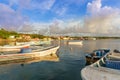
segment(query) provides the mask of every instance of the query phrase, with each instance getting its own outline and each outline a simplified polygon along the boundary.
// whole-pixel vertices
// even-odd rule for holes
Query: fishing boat
[[[68,41],[68,44],[71,45],[83,45],[83,41]]]
[[[26,44],[35,45],[46,45],[51,44],[51,43],[50,39],[49,41],[36,41],[24,42],[16,42],[16,45],[22,45]]]
[[[27,48],[31,45],[27,44],[23,44],[25,45],[15,46],[9,46],[11,45],[4,46],[0,46],[0,51],[20,51],[21,48]]]
[[[110,52],[109,52],[104,55],[104,56],[94,63],[90,65],[85,67],[85,68],[82,69],[81,74],[83,80],[96,80],[97,77],[97,80],[120,80],[120,53]]]
[[[60,46],[49,46],[51,47],[47,47],[43,49],[33,50],[30,49],[32,48],[22,48],[20,52],[18,53],[25,54],[41,54],[41,51],[43,53],[44,52],[46,53],[41,55],[47,55],[51,53],[55,53],[59,47]],[[50,52],[49,53],[49,51],[50,51]]]
[[[86,59],[86,64],[88,65],[95,62],[101,58],[102,57],[109,52],[110,52],[110,49],[97,49],[99,50],[95,50],[91,53],[89,53],[85,55]]]
[[[59,48],[59,46],[51,46],[51,47],[43,49],[43,50],[35,52],[30,52],[28,51],[32,51],[28,48],[21,49],[21,52],[16,54],[17,53],[14,54],[0,55],[0,64],[16,63],[30,61],[35,60],[39,60],[43,59],[44,61],[44,56],[46,59],[46,56],[52,56],[50,58],[56,55],[57,51]]]

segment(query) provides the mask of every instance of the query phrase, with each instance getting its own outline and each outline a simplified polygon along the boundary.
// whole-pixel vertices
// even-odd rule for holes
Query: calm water
[[[103,48],[109,48],[113,50],[114,49],[119,49],[120,51],[120,40],[98,40],[94,41],[90,40],[92,41],[83,41],[83,46],[67,45],[65,45],[61,44],[58,55],[60,60],[57,62],[47,61],[37,62],[29,64],[24,64],[24,66],[22,66],[19,64],[0,65],[0,80],[81,80],[80,72],[83,67],[85,67],[85,59],[84,54],[91,52],[96,49]]]

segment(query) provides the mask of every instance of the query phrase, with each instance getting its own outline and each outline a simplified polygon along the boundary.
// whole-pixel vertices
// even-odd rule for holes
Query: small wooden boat
[[[102,57],[109,52],[110,52],[110,49],[97,49],[99,50],[94,50],[92,53],[88,54],[85,55],[86,59],[86,64],[88,65],[95,62],[101,58]]]
[[[90,65],[85,67],[85,68],[82,69],[81,74],[83,80],[96,80],[96,76],[98,80],[120,80],[120,75],[119,77],[120,73],[120,53],[118,54],[119,53],[110,52],[108,54],[107,52],[104,56],[94,63]],[[93,73],[92,74],[92,75],[89,74]]]
[[[44,55],[42,56],[46,55],[49,55],[51,53],[55,53],[59,47],[60,46],[52,46],[45,48],[39,51],[33,51],[29,48],[22,48],[20,52],[22,54],[41,54],[41,56]],[[45,52],[45,54],[42,53]]]
[[[24,42],[16,42],[16,45],[22,45],[26,44],[33,45],[46,45],[51,44],[51,43],[50,39],[49,41],[36,41]]]
[[[50,47],[45,49],[41,51],[35,52],[29,52],[30,50],[31,49],[27,48],[22,49],[21,53],[4,55],[0,55],[0,64],[16,63],[23,62],[27,62],[25,61],[29,62],[27,61],[38,60],[43,60],[41,59],[45,60],[44,57],[47,58],[46,56],[51,56],[51,57],[56,55],[57,51],[59,48],[59,46],[52,46]]]
[[[71,45],[83,45],[83,42],[81,41],[68,41],[68,44]]]
[[[27,44],[24,44],[26,45],[16,46],[0,46],[0,51],[18,51],[22,48],[27,48],[31,45]]]

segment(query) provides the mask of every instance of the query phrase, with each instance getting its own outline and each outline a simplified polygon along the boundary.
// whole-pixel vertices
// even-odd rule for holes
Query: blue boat
[[[97,77],[97,79],[100,80],[120,80],[120,52],[117,51],[117,53],[115,52],[109,52],[107,53],[103,56],[97,61],[94,63],[90,65],[85,67],[85,68],[82,69],[81,74],[83,80],[96,80],[96,75]],[[93,73],[92,74],[92,75],[89,74]]]
[[[91,53],[85,55],[86,59],[86,64],[88,65],[95,62],[101,58],[106,54],[111,51],[109,50],[111,49],[97,49],[99,50],[95,50]]]

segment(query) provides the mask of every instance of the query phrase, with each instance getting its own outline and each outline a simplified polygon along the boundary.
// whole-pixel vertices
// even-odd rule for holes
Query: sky
[[[76,33],[85,32],[96,33],[115,34],[120,34],[120,0],[0,0],[0,28],[3,28],[8,30],[12,30],[20,32],[26,32],[37,31],[41,34],[44,34],[48,32],[48,31],[52,33]]]

